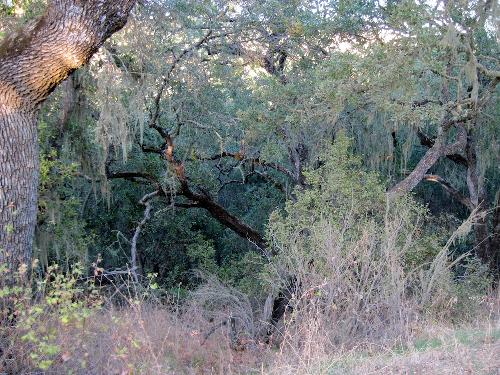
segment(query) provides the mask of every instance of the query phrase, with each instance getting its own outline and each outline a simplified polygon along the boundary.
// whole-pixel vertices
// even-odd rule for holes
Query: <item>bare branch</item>
[[[264,161],[259,158],[245,158],[245,155],[241,153],[234,153],[223,151],[224,152],[207,157],[197,157],[197,159],[202,160],[218,160],[227,157],[242,161],[243,162],[249,162],[256,165],[273,169],[285,174],[295,180],[296,178],[293,172],[282,166],[276,163],[268,162]]]
[[[486,75],[491,78],[495,79],[499,79],[500,77],[500,71],[498,70],[491,70],[487,68],[483,65],[481,63],[477,63],[477,67]]]
[[[390,198],[401,194],[405,194],[413,190],[424,177],[428,170],[442,157],[447,155],[454,154],[464,149],[467,142],[467,132],[463,126],[459,125],[458,128],[457,140],[451,144],[445,144],[445,131],[438,136],[433,144],[411,173],[387,192]]]
[[[150,117],[148,125],[150,128],[154,128],[159,131],[156,127],[160,112],[160,104],[161,98],[165,89],[169,83],[173,72],[179,62],[186,56],[190,53],[199,48],[209,39],[212,34],[212,30],[209,30],[198,42],[191,46],[185,49],[177,56],[174,55],[174,59],[162,81],[160,87],[156,96],[154,100],[153,108],[150,112]]]
[[[430,148],[434,145],[435,141],[435,140],[429,137],[419,128],[417,131],[417,135],[420,141],[420,144],[429,148]],[[445,156],[447,157],[447,158],[460,165],[467,167],[467,160],[462,155],[458,154],[450,154]]]
[[[435,182],[439,184],[446,190],[448,194],[468,208],[471,212],[475,208],[471,200],[459,191],[452,186],[448,182],[438,175],[432,174],[427,174],[422,178],[426,181]]]
[[[159,184],[155,177],[147,173],[141,172],[108,172],[106,177],[109,179],[125,179],[129,180],[136,181],[136,179],[143,179],[151,182],[155,184]]]
[[[139,202],[139,203],[145,207],[143,216],[142,220],[138,223],[131,241],[131,271],[134,281],[138,282],[137,269],[138,269],[137,262],[137,242],[141,231],[144,226],[150,218],[150,214],[152,207],[150,201],[161,193],[157,190],[143,196]]]
[[[150,147],[142,145],[140,145],[143,152],[148,153],[162,154],[162,149],[160,148]]]

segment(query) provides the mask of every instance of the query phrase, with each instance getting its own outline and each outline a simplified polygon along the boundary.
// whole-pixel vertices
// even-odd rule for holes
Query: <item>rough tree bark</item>
[[[46,13],[35,23],[27,27],[16,35],[7,38],[0,47],[0,262],[6,262],[9,267],[16,268],[21,263],[29,263],[31,259],[33,238],[37,209],[37,193],[39,177],[39,163],[37,131],[37,119],[40,105],[56,87],[75,70],[87,62],[107,38],[124,26],[136,0],[54,0],[49,3]]]

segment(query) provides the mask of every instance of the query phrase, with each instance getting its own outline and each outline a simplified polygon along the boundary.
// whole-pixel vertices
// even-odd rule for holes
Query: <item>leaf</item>
[[[45,370],[49,369],[53,362],[52,360],[42,360],[38,365],[39,368],[43,370]]]

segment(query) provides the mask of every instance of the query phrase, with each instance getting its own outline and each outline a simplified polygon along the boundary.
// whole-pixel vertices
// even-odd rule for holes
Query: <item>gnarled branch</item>
[[[429,148],[433,147],[434,143],[435,143],[435,139],[433,139],[424,134],[420,128],[417,131],[417,135],[420,141],[420,144]],[[459,154],[450,154],[445,156],[447,157],[447,158],[460,165],[467,167],[467,162],[466,158]]]
[[[144,226],[150,218],[150,214],[152,209],[151,202],[152,199],[162,193],[158,190],[156,190],[143,196],[140,200],[139,203],[145,207],[142,220],[138,224],[134,232],[131,242],[131,271],[134,281],[138,282],[137,268],[138,270],[137,259],[137,242],[141,231]]]
[[[436,139],[433,145],[429,149],[410,174],[388,191],[388,196],[393,197],[402,194],[406,194],[413,190],[424,177],[428,170],[442,157],[447,155],[454,154],[464,149],[467,142],[467,133],[463,125],[457,125],[458,132],[456,141],[450,144],[445,144],[445,136],[446,132],[441,133]],[[444,124],[447,125],[449,121]]]
[[[273,169],[282,173],[293,179],[297,178],[296,177],[293,172],[282,166],[276,163],[264,161],[257,157],[255,158],[246,158],[243,153],[234,153],[223,151],[224,152],[207,157],[197,157],[198,160],[218,160],[224,158],[232,158],[236,160],[249,162],[254,164]]]

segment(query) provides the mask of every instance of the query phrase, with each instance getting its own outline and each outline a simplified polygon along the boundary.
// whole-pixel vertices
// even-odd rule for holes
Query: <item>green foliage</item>
[[[47,4],[47,0],[8,0],[0,2],[0,42],[3,37],[9,34],[29,22],[32,21],[41,15],[45,9]]]
[[[67,186],[77,173],[79,167],[78,163],[68,163],[59,158],[55,149],[51,149],[48,154],[42,154],[40,164],[39,213],[38,211],[39,228],[37,235],[37,245],[40,259],[44,267],[48,266],[50,258],[61,264],[66,264],[66,268],[69,269],[69,265],[77,261],[86,262],[88,249],[94,235],[85,229],[86,223],[81,216],[81,200]]]
[[[367,232],[383,241],[387,241],[392,235],[396,236],[394,245],[405,247],[404,240],[412,237],[411,248],[405,248],[405,256],[415,259],[422,256],[419,246],[425,244],[432,247],[437,245],[428,241],[419,242],[423,233],[423,225],[427,212],[425,208],[412,201],[411,197],[405,197],[390,203],[386,202],[385,187],[377,173],[363,171],[361,159],[353,155],[351,149],[352,141],[341,132],[330,150],[323,155],[320,161],[321,167],[305,171],[307,189],[295,191],[295,199],[287,203],[284,212],[275,211],[271,216],[268,235],[271,242],[277,246],[280,253],[287,257],[287,247],[297,245],[304,254],[318,262],[317,251],[324,256],[325,236],[330,231],[341,236],[342,241],[359,241]],[[390,223],[396,219],[400,226],[395,233],[388,232]],[[417,267],[423,263],[423,257],[421,262],[413,265]]]
[[[59,88],[42,109],[40,125],[41,177],[36,252],[44,268],[54,261],[69,270],[73,261],[89,262],[102,253],[104,269],[122,269],[130,263],[130,240],[144,211],[138,200],[159,186],[144,178],[106,180],[105,173],[135,171],[151,175],[181,206],[191,202],[176,194],[181,186],[165,159],[156,153],[143,152],[142,146],[162,149],[164,140],[147,126],[162,79],[169,78],[161,97],[157,124],[174,136],[176,160],[182,161],[192,190],[210,197],[248,225],[264,234],[271,211],[270,237],[286,242],[291,232],[311,255],[318,246],[307,239],[311,230],[320,232],[324,222],[338,230],[347,223],[360,223],[350,228],[346,235],[355,241],[368,226],[379,239],[387,212],[407,204],[413,208],[401,215],[407,223],[422,215],[415,247],[405,253],[404,268],[410,271],[430,262],[439,251],[438,240],[456,220],[467,218],[467,209],[448,195],[438,184],[422,181],[416,189],[414,199],[428,206],[433,215],[449,214],[446,223],[424,226],[425,209],[409,200],[387,208],[384,191],[409,174],[428,148],[421,146],[417,130],[434,139],[449,108],[442,98],[444,85],[448,85],[451,100],[465,100],[467,85],[474,81],[474,69],[464,44],[467,37],[482,66],[497,70],[498,43],[490,24],[492,11],[487,11],[485,24],[471,23],[475,11],[471,2],[455,2],[445,9],[414,1],[388,1],[385,6],[371,0],[313,1],[239,1],[231,2],[178,0],[164,3],[147,2],[137,6],[133,19],[74,78],[74,109],[65,101],[70,87]],[[263,265],[253,246],[199,208],[175,208],[163,197],[154,200],[152,213],[137,242],[143,274],[156,273],[159,284],[168,288],[194,288],[198,282],[191,271],[199,269],[216,274],[227,283],[258,295],[259,286],[248,275],[261,272]],[[472,134],[477,142],[479,175],[492,202],[499,180],[497,146],[490,139],[498,139],[497,108],[489,104],[483,107]],[[468,190],[464,168],[442,158],[429,173],[439,174],[462,193]],[[43,1],[14,2],[29,18],[44,7]],[[479,96],[486,90],[489,80],[479,70]],[[454,247],[462,252],[470,251],[472,239]],[[302,171],[308,185],[297,191],[298,177]],[[237,158],[216,158],[224,152],[238,154]],[[10,14],[2,19],[21,21],[21,17]],[[208,27],[213,31],[199,47],[195,45],[207,35]],[[444,75],[448,61],[452,61],[453,70]],[[446,141],[453,142],[453,130]]]
[[[487,266],[481,263],[480,259],[474,258],[469,258],[463,266],[463,273],[458,279],[454,286],[454,297],[452,306],[453,312],[451,316],[466,320],[475,318],[475,312],[480,306],[484,304],[484,299],[490,290],[492,283],[492,278]]]
[[[75,162],[67,164],[58,159],[57,150],[51,149],[48,153],[41,155],[40,168],[40,193],[42,194],[49,190],[53,189],[59,185],[63,184],[74,176],[79,166]]]
[[[198,234],[194,239],[193,243],[189,244],[186,249],[186,253],[191,263],[191,265],[194,269],[198,269],[205,272],[211,273],[215,273],[217,269],[217,266],[215,262],[215,250],[214,245],[212,240],[205,240],[202,234]]]
[[[226,261],[217,274],[221,281],[228,285],[232,286],[249,296],[260,298],[263,290],[265,289],[265,281],[259,276],[263,270],[266,264],[266,262],[261,255],[254,252],[248,252],[241,256],[236,256]]]
[[[66,356],[78,354],[68,352],[77,348],[63,348],[59,341],[61,328],[69,332],[73,329],[84,330],[86,320],[98,311],[102,302],[100,295],[91,279],[82,279],[84,272],[80,264],[74,264],[70,272],[66,274],[61,272],[57,265],[50,266],[44,276],[39,278],[29,276],[26,264],[13,274],[4,265],[0,265],[0,275],[4,280],[11,279],[10,283],[4,284],[0,292],[0,304],[2,308],[0,318],[2,324],[1,333],[3,337],[8,337],[10,341],[9,345],[2,347],[2,356],[15,355],[17,350],[26,351],[31,362],[28,366],[47,371],[64,352]],[[37,267],[35,262],[33,269]]]
[[[284,213],[274,212],[271,217],[269,226],[271,239],[280,243],[287,243],[294,240],[291,236],[298,236],[303,239],[314,234],[315,228],[321,227],[326,222],[340,232],[345,224],[350,225],[356,223],[360,225],[377,220],[383,219],[385,210],[385,189],[378,176],[374,173],[369,173],[362,170],[360,158],[353,156],[350,149],[353,142],[341,132],[337,138],[333,147],[322,156],[320,162],[322,166],[304,172],[309,188],[304,190],[296,190],[296,201],[288,201]],[[305,241],[304,245],[310,251],[314,251],[314,244],[311,250]]]

